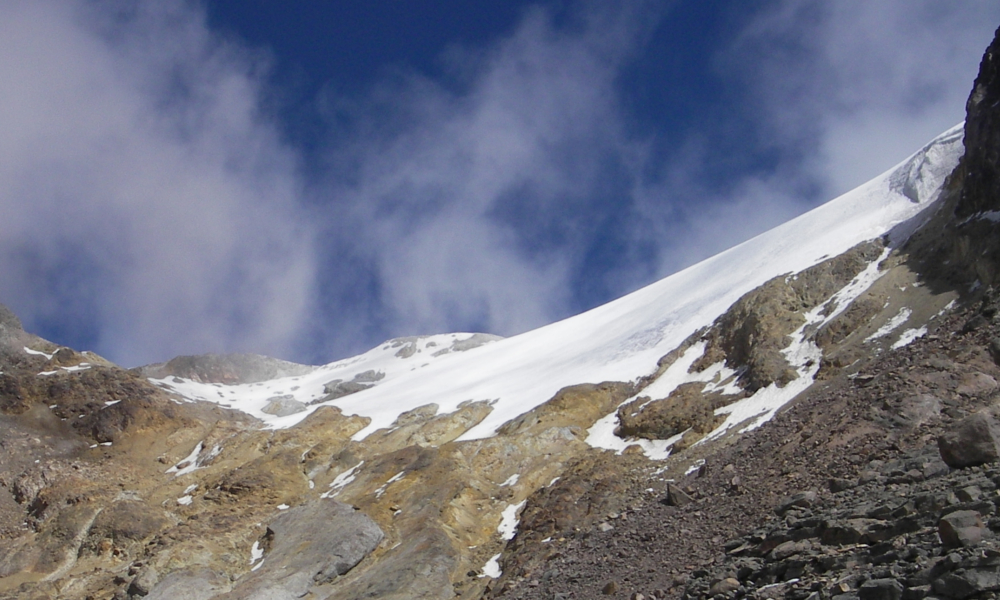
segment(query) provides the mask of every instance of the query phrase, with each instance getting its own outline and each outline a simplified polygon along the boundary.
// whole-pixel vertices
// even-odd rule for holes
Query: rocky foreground
[[[996,508],[1000,504],[996,409],[1000,371],[989,352],[1000,330],[994,323],[966,332],[983,318],[975,308],[949,317],[935,334],[878,361],[852,379],[832,383],[790,408],[765,427],[710,455],[691,473],[648,470],[649,479],[627,487],[613,510],[596,512],[584,528],[560,527],[558,491],[525,510],[524,529],[505,565],[511,572],[492,593],[497,598],[771,598],[808,599],[993,598],[1000,589],[1000,522]]]

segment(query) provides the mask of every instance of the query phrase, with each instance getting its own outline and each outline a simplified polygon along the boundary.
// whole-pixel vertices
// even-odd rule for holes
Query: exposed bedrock
[[[704,337],[708,344],[704,356],[693,365],[692,371],[701,371],[716,363],[724,361],[730,368],[741,371],[740,384],[750,393],[774,383],[783,385],[796,378],[797,374],[781,352],[790,342],[788,336],[805,323],[804,313],[820,305],[845,286],[882,253],[884,246],[880,239],[858,245],[843,254],[820,263],[795,275],[787,275],[776,277],[743,296],[715,322]]]

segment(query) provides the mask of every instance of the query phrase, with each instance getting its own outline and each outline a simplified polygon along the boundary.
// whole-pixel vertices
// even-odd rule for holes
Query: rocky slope
[[[463,333],[394,340],[353,359],[314,368],[256,356],[185,357],[131,371],[30,335],[7,309],[0,314],[0,598],[186,599],[357,598],[894,598],[987,598],[999,590],[997,426],[991,407],[1000,391],[1000,304],[994,294],[1000,257],[997,88],[996,40],[988,51],[969,102],[969,120],[858,193],[621,301],[509,341]],[[866,229],[830,237],[831,219]],[[760,263],[728,274],[741,257]],[[965,155],[951,170],[964,132]],[[971,447],[979,457],[960,458]]]

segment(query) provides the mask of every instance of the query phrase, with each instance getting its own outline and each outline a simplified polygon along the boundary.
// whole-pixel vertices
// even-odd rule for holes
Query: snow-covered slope
[[[955,166],[963,150],[961,126],[955,126],[895,168],[860,187],[758,237],[617,300],[574,317],[516,336],[461,351],[439,352],[444,349],[460,350],[471,334],[452,334],[405,340],[414,351],[400,352],[401,344],[391,341],[365,354],[321,367],[306,375],[244,385],[204,384],[172,377],[153,382],[188,399],[212,401],[250,413],[275,428],[294,426],[317,407],[327,403],[373,420],[369,426],[354,436],[359,440],[377,429],[389,427],[400,413],[434,402],[442,413],[453,411],[465,400],[486,400],[493,403],[493,412],[459,439],[472,439],[492,435],[500,425],[550,399],[560,389],[571,384],[635,380],[653,372],[658,359],[675,348],[693,332],[711,323],[742,295],[777,275],[800,272],[861,242],[889,234],[895,242],[910,234],[917,225],[914,218],[938,198],[942,183]],[[271,397],[287,395],[309,406],[306,410],[280,418],[262,411]],[[325,385],[336,379],[372,386],[326,402]]]

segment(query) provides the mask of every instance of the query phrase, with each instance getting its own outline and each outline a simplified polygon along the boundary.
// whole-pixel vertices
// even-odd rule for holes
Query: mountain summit
[[[786,224],[609,304],[510,339],[469,332],[392,339],[364,354],[318,367],[250,355],[187,356],[132,370],[25,333],[15,315],[0,309],[0,598],[136,599],[585,598],[991,598],[1000,590],[1000,545],[995,541],[1000,425],[991,406],[1000,391],[1000,298],[994,290],[1000,263],[1000,130],[999,37],[988,49],[968,104],[968,119],[874,180]]]

